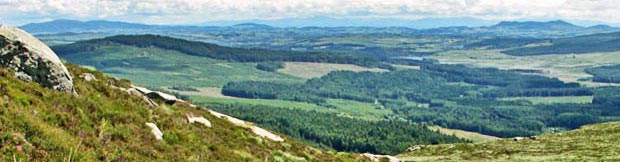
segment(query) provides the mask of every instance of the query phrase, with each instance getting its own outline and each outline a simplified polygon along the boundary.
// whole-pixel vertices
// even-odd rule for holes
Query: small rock
[[[155,136],[156,140],[161,140],[159,141],[163,140],[163,132],[159,129],[155,123],[146,123],[147,126],[151,128],[151,131],[154,136]]]
[[[171,105],[178,101],[178,100],[175,96],[161,92],[157,91],[153,91],[149,93],[144,94],[147,96],[152,99],[156,99],[163,100],[166,104],[170,104]]]
[[[143,94],[145,94],[153,92],[154,91],[152,91],[148,89],[143,87],[133,86],[131,87],[142,93]]]
[[[416,146],[412,146],[406,149],[406,152],[411,152],[419,150],[426,147],[426,145],[414,145]]]
[[[89,73],[84,73],[79,76],[79,77],[83,79],[83,80],[88,82],[91,81],[96,80],[96,78],[93,74]]]
[[[522,137],[514,137],[513,140],[517,142],[522,140],[526,138]]]
[[[279,136],[272,133],[262,128],[256,126],[252,126],[251,129],[253,133],[263,138],[266,138],[273,141],[278,142],[282,142],[285,140]]]
[[[388,162],[400,162],[400,159],[397,158],[393,156],[387,155],[378,155],[367,153],[363,153],[365,154],[361,154],[361,155],[370,159],[371,161],[375,162],[379,162],[382,160],[380,159],[386,158],[390,161]]]
[[[210,127],[212,126],[210,122],[206,118],[202,117],[194,117],[193,115],[187,114],[186,115],[188,120],[190,124],[197,122],[202,124],[206,126],[206,127]]]

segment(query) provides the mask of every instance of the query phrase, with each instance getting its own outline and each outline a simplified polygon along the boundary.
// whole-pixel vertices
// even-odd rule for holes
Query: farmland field
[[[329,73],[329,72],[341,70],[354,71],[358,72],[361,71],[384,72],[388,70],[376,68],[368,68],[355,65],[347,64],[341,64],[321,63],[299,62],[286,62],[284,68],[277,71],[279,72],[302,78],[307,78],[305,79],[319,77]]]
[[[454,129],[443,128],[438,126],[429,126],[428,128],[432,130],[441,132],[443,134],[450,135],[454,135],[461,138],[468,139],[474,142],[475,143],[485,142],[497,140],[502,139],[497,137],[486,135],[484,135],[479,133]]]

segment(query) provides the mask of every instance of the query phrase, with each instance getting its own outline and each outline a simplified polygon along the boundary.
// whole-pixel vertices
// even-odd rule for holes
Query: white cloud
[[[573,19],[603,21],[614,23],[620,23],[620,1],[614,0],[0,0],[0,21],[19,24],[28,22],[62,18],[71,19],[106,19],[149,23],[172,24],[187,24],[218,20],[272,19],[285,18],[321,16],[342,17],[387,17],[410,18],[437,17],[473,17],[494,20],[534,19]]]

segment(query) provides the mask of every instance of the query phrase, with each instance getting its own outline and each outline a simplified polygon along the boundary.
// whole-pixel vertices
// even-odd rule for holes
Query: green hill
[[[584,53],[605,52],[609,52],[620,51],[620,31],[615,33],[606,33],[589,35],[566,38],[552,39],[550,45],[546,45],[530,47],[524,47],[502,51],[504,53],[509,55],[520,56],[538,55],[553,54],[579,54]]]
[[[617,139],[620,138],[620,123],[616,122],[584,126],[576,130],[562,133],[546,134],[538,136],[534,139],[526,138],[516,141],[513,139],[507,139],[485,143],[473,144],[450,144],[422,147],[418,150],[398,155],[404,161],[620,161],[620,145],[617,145]]]

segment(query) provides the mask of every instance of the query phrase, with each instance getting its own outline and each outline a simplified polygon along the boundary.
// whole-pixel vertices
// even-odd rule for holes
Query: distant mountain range
[[[311,26],[318,27],[405,27],[419,29],[424,29],[444,27],[457,26],[477,27],[482,26],[488,26],[497,23],[497,21],[484,20],[480,19],[466,17],[446,18],[427,18],[415,20],[411,20],[391,18],[342,18],[320,17],[311,17],[309,18],[293,18],[269,20],[255,20],[233,21],[214,21],[202,23],[201,25],[212,26],[229,26],[246,23],[254,23],[263,24],[276,27],[307,27]]]
[[[214,22],[206,23],[201,26],[152,25],[100,20],[92,21],[58,20],[40,23],[32,23],[20,27],[26,31],[37,34],[74,33],[93,32],[117,34],[157,34],[184,33],[188,34],[201,33],[251,33],[259,31],[264,31],[285,33],[290,32],[297,33],[312,32],[325,34],[344,33],[389,33],[415,35],[458,35],[524,37],[565,37],[610,32],[620,31],[620,28],[613,27],[606,25],[598,25],[586,27],[576,25],[560,20],[543,22],[533,21],[503,21],[495,24],[491,22],[468,18],[424,19],[404,23],[404,21],[390,21],[386,19],[368,19],[356,21],[348,21],[330,18],[309,18],[303,20],[297,19],[288,21],[282,20],[267,21],[263,20],[255,22],[236,21]],[[321,24],[321,27],[296,27],[304,24]],[[394,27],[363,27],[366,26],[377,26],[376,23]],[[338,26],[351,26],[349,27],[336,27]]]

